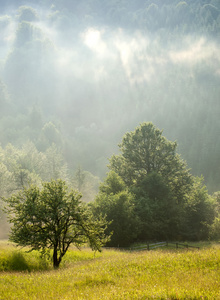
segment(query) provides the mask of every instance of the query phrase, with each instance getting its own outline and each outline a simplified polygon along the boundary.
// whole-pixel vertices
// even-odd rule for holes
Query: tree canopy
[[[9,220],[12,224],[10,240],[18,244],[18,246],[29,246],[33,250],[39,250],[44,254],[52,249],[53,255],[53,264],[54,268],[58,268],[71,243],[79,248],[83,244],[88,243],[93,250],[101,251],[101,248],[107,240],[104,231],[107,224],[104,219],[98,218],[94,219],[84,204],[80,201],[81,195],[74,190],[68,191],[68,188],[64,181],[60,180],[43,183],[43,187],[41,190],[36,186],[32,186],[21,191],[17,194],[13,195],[5,200],[7,204],[5,209],[8,214]]]
[[[176,152],[177,143],[169,141],[162,135],[162,131],[157,128],[151,123],[142,123],[133,131],[125,134],[119,146],[121,153],[110,158],[109,168],[111,170],[101,186],[94,205],[94,212],[106,214],[108,220],[112,221],[111,228],[113,232],[112,241],[108,244],[116,246],[119,241],[123,241],[126,234],[122,229],[125,224],[132,224],[131,228],[127,225],[130,232],[130,238],[126,242],[153,240],[198,239],[208,237],[208,229],[213,220],[213,204],[201,179],[192,176],[186,164]],[[122,191],[125,199],[125,193],[127,196],[127,201],[120,201]],[[115,212],[121,212],[122,217],[116,213],[112,213],[112,206]],[[123,213],[127,210],[126,217]],[[123,203],[123,209],[120,203]]]
[[[190,188],[191,182],[191,175],[185,163],[176,152],[177,143],[169,141],[162,135],[162,131],[155,127],[152,123],[148,122],[149,123],[143,123],[133,131],[125,134],[119,147],[122,154],[112,156],[110,160],[110,165],[109,167],[122,177],[122,178],[129,186],[138,187],[139,185],[143,185],[143,182],[147,176],[153,173],[159,174],[169,186],[171,191],[177,202],[183,202],[185,193]]]

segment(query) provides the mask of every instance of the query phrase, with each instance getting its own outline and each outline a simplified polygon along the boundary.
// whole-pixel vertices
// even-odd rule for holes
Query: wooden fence
[[[179,248],[195,248],[199,249],[199,247],[189,245],[185,243],[171,242],[159,242],[155,243],[146,243],[148,244],[132,247],[129,249],[132,251],[138,251],[149,250],[147,251],[154,249],[162,247],[170,247],[178,249]]]

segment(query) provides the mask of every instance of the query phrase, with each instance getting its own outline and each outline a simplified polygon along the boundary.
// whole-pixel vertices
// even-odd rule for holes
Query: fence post
[[[147,249],[149,252],[150,249],[149,244],[147,244]]]
[[[178,249],[178,243],[176,243],[176,249]]]

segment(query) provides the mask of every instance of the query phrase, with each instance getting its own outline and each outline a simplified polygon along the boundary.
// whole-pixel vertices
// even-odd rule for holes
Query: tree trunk
[[[60,257],[58,260],[58,253],[56,245],[54,248],[53,257],[53,265],[54,269],[60,268],[59,267],[61,261]]]

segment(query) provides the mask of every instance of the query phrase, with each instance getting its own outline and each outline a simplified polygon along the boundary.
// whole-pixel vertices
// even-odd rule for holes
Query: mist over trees
[[[168,140],[177,141],[178,151],[191,169],[191,173],[196,176],[202,176],[210,194],[220,190],[220,141],[219,137],[220,127],[220,57],[219,53],[220,31],[220,4],[218,0],[156,1],[119,1],[87,0],[78,1],[40,0],[34,1],[12,0],[0,2],[0,144],[1,192],[3,196],[7,196],[20,187],[30,182],[34,183],[59,177],[76,187],[80,185],[79,168],[86,174],[84,183],[80,187],[88,202],[93,199],[98,189],[98,181],[104,178],[107,170],[108,157],[118,153],[117,146],[125,132],[130,131],[142,122],[150,121],[163,131]],[[31,164],[28,155],[35,157]],[[119,199],[130,199],[128,195]]]

